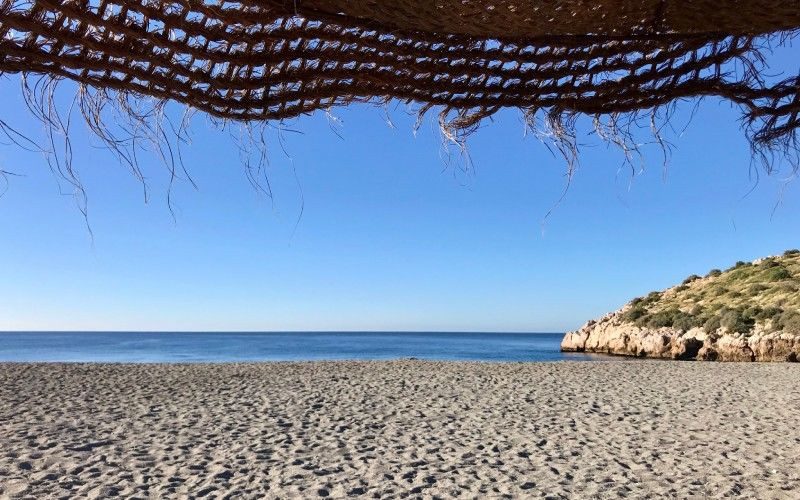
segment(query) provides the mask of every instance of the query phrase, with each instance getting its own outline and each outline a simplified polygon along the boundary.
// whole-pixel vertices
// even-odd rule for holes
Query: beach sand
[[[0,497],[55,498],[59,497],[218,498],[302,498],[362,496],[366,498],[639,497],[735,496],[766,498],[800,498],[800,364],[734,364],[640,361],[483,364],[447,362],[395,361],[196,365],[0,364]]]

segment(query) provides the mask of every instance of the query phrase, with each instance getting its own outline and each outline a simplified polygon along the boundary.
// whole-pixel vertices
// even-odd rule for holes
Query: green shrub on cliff
[[[770,282],[780,281],[788,279],[792,277],[792,273],[786,269],[782,267],[774,267],[767,273],[766,277]]]
[[[783,312],[782,308],[774,307],[767,307],[756,314],[755,319],[758,321],[774,321],[778,319]]]
[[[674,323],[676,317],[679,312],[678,310],[672,309],[674,310],[660,311],[650,316],[647,325],[648,326],[656,328],[663,327],[672,327]]]
[[[766,268],[780,267],[780,263],[773,257],[769,257],[764,259],[760,262],[760,266]]]
[[[631,323],[638,323],[638,320],[643,317],[647,316],[647,309],[639,303],[637,303],[622,315],[623,321]]]
[[[700,318],[690,313],[684,313],[679,311],[679,313],[673,316],[673,327],[683,331],[687,331],[701,324]]]
[[[777,321],[777,326],[780,330],[785,331],[789,333],[800,333],[800,313],[793,311],[784,311],[779,317]]]
[[[721,325],[719,316],[711,316],[703,323],[703,328],[706,333],[711,333],[719,329]]]
[[[724,328],[731,332],[745,333],[749,332],[753,329],[755,322],[754,318],[745,315],[742,310],[738,309],[730,310],[724,313],[720,319],[720,325]]]
[[[738,269],[749,266],[752,264],[742,261],[737,261],[732,267],[727,270],[729,271]]]

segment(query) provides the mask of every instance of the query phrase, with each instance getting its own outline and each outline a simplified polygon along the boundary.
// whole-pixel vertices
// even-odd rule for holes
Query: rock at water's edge
[[[765,332],[757,330],[749,337],[722,329],[709,334],[699,328],[694,328],[686,332],[672,328],[647,328],[624,322],[620,318],[623,310],[605,316],[597,321],[590,321],[579,329],[565,334],[560,347],[563,352],[584,352],[667,359],[725,361],[787,361],[796,362],[800,357],[800,336],[781,332]]]

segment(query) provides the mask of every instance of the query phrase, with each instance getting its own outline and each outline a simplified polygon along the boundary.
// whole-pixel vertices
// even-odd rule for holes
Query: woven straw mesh
[[[395,2],[342,0],[290,1],[244,0],[233,2],[218,0],[0,0],[0,73],[30,73],[67,78],[93,88],[180,102],[220,118],[246,121],[282,119],[355,101],[384,102],[395,99],[421,103],[423,110],[438,106],[449,130],[468,131],[482,119],[503,107],[518,107],[530,115],[543,110],[553,116],[568,114],[609,115],[655,109],[686,97],[718,96],[739,104],[752,125],[753,141],[767,143],[795,136],[800,108],[800,80],[792,78],[767,86],[759,76],[757,45],[766,33],[788,33],[800,26],[800,1],[786,1],[542,0],[407,0]]]
[[[795,0],[521,0],[412,0],[397,1],[374,0],[310,0],[296,3],[306,11],[337,13],[375,21],[385,28],[489,37],[511,37],[528,38],[536,36],[601,34],[606,35],[618,35],[645,34],[654,32],[695,33],[759,34],[794,28],[800,25],[800,3]]]

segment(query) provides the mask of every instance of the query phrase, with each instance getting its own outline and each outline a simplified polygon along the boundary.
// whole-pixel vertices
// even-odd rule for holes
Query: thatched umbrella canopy
[[[175,101],[218,118],[249,123],[283,119],[358,101],[383,103],[394,100],[419,103],[421,112],[438,109],[443,130],[455,141],[502,107],[518,107],[531,122],[538,115],[568,144],[572,119],[582,115],[610,119],[612,134],[620,117],[654,112],[682,99],[716,96],[741,106],[748,136],[757,150],[792,149],[800,120],[800,78],[794,76],[769,82],[762,52],[769,44],[782,42],[800,30],[800,0],[407,0],[387,1],[367,0],[0,0],[0,74],[44,75],[49,82],[65,78],[80,83],[79,105],[93,130],[106,140],[100,112],[107,102],[139,119],[129,101],[149,97],[161,102]],[[46,99],[29,99],[48,122]],[[47,85],[27,87],[33,95]]]

